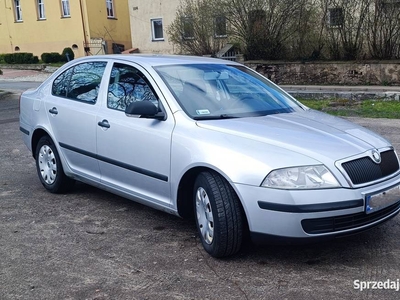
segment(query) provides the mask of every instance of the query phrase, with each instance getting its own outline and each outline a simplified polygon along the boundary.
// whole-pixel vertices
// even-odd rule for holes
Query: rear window
[[[107,64],[106,62],[89,62],[76,65],[66,70],[62,73],[53,81],[52,90],[52,95],[78,101],[87,102],[92,104],[96,103],[99,88],[105,68]]]

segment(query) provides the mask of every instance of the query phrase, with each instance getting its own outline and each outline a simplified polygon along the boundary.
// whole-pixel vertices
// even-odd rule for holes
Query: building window
[[[344,16],[343,9],[340,7],[335,7],[337,8],[333,8],[329,9],[329,21],[328,19],[329,24],[331,27],[335,27],[342,26],[344,22]]]
[[[107,17],[110,18],[115,18],[115,16],[114,5],[113,0],[106,0],[107,13]]]
[[[44,4],[44,0],[37,0],[37,4],[38,16],[39,20],[41,20],[46,19],[45,14]]]
[[[61,0],[61,7],[62,13],[62,17],[70,17],[70,9],[69,0]]]
[[[215,19],[215,37],[227,37],[227,30],[226,17],[224,16],[217,16]]]
[[[392,11],[398,11],[400,7],[400,0],[379,0],[381,1],[377,1],[376,6],[380,6],[386,13],[388,13]]]
[[[183,17],[182,20],[182,31],[183,39],[186,40],[194,39],[194,21],[192,17]]]
[[[22,16],[22,12],[20,2],[20,0],[14,0],[15,17],[16,22],[21,22],[23,21]]]
[[[114,54],[121,54],[124,50],[125,52],[125,46],[122,44],[116,43],[112,43],[112,50]]]
[[[164,40],[163,33],[163,28],[162,19],[160,18],[156,19],[152,19],[151,21],[152,31],[152,39],[153,41],[157,41]]]

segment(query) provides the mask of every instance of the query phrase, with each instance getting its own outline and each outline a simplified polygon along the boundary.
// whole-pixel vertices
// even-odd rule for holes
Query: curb
[[[303,99],[311,99],[318,100],[337,99],[360,100],[387,100],[400,101],[400,92],[376,92],[372,91],[364,92],[346,92],[324,91],[296,91],[286,90],[290,95],[296,98]]]

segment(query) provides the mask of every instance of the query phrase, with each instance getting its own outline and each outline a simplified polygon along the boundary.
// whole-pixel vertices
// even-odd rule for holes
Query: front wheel
[[[49,191],[53,193],[62,193],[68,191],[74,185],[74,180],[67,177],[64,173],[58,152],[52,140],[47,136],[43,136],[39,141],[37,146],[35,155],[37,172],[40,180],[43,186]]]
[[[195,182],[194,189],[194,206],[197,229],[204,249],[213,257],[222,257],[232,255],[239,251],[242,243],[243,229],[243,217],[241,208],[238,197],[230,184],[222,177],[218,174],[212,171],[207,171],[199,174]]]

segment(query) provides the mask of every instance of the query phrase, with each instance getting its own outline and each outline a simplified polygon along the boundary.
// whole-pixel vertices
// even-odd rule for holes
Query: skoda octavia
[[[81,181],[163,211],[184,217],[194,217],[201,242],[207,252],[214,257],[229,256],[240,250],[244,234],[249,233],[254,241],[277,240],[284,242],[326,239],[354,233],[373,227],[395,216],[400,210],[400,181],[399,160],[391,144],[379,135],[345,120],[309,109],[267,79],[239,63],[208,58],[176,56],[111,55],[86,57],[68,62],[36,89],[24,92],[20,100],[20,129],[25,143],[35,159],[38,176],[44,187],[52,193],[63,193],[72,187],[75,180]]]

